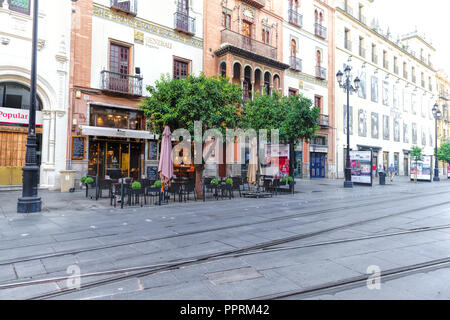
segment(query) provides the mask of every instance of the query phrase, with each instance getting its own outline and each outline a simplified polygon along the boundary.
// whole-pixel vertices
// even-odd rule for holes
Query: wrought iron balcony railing
[[[366,17],[364,15],[360,15],[358,20],[362,23],[366,25],[367,24],[366,21]]]
[[[277,60],[277,48],[265,43],[261,42],[228,29],[224,29],[221,33],[221,44],[229,44],[244,50],[252,52],[259,55],[273,59]]]
[[[320,24],[316,23],[315,26],[315,35],[321,38],[326,39],[327,37],[327,28],[323,26]]]
[[[424,89],[425,87],[425,81],[423,80],[421,80],[421,85]]]
[[[383,63],[383,67],[386,69],[389,69],[389,63],[386,59]]]
[[[444,100],[449,101],[450,99],[450,95],[448,93],[444,92],[441,91],[439,95],[440,98]]]
[[[266,0],[243,0],[241,1],[249,4],[254,7],[259,9],[260,8],[264,7],[266,3]]]
[[[296,71],[302,71],[302,60],[294,56],[291,56],[290,59],[290,68]]]
[[[322,127],[329,127],[330,123],[329,119],[329,115],[322,114],[321,113],[318,121],[318,125]]]
[[[319,66],[316,66],[316,78],[323,80],[326,80],[327,78],[327,69]]]
[[[142,77],[119,73],[103,70],[101,73],[101,82],[100,89],[103,91],[133,96],[142,96],[143,79]]]
[[[289,22],[298,26],[302,27],[303,25],[303,16],[295,11],[291,9],[290,9],[288,13],[289,17]]]
[[[182,12],[175,12],[174,15],[174,29],[181,32],[191,35],[194,35],[196,31],[196,19]]]
[[[412,78],[412,82],[415,83],[416,83],[417,79],[416,81],[416,76],[413,75]]]
[[[394,65],[394,72],[395,74],[399,74],[399,67],[396,65]]]
[[[403,77],[406,79],[408,79],[408,72],[406,71],[403,72]]]
[[[120,11],[136,16],[137,14],[137,0],[130,0],[126,1],[120,0],[110,0],[110,7],[119,11]]]

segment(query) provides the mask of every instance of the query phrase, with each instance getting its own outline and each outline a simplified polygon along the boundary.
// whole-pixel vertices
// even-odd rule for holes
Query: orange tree
[[[202,74],[198,76],[191,75],[185,79],[172,80],[168,75],[164,75],[152,86],[146,88],[148,93],[141,106],[147,119],[150,130],[161,135],[166,124],[173,131],[180,128],[187,129],[194,137],[194,124],[201,121],[203,132],[210,129],[219,129],[224,136],[227,128],[231,130],[240,126],[241,118],[238,111],[242,101],[242,89],[235,84],[230,83],[228,78],[224,78],[220,76],[207,77]],[[204,168],[204,163],[195,165],[196,173],[196,187],[198,196],[202,197],[202,179]]]

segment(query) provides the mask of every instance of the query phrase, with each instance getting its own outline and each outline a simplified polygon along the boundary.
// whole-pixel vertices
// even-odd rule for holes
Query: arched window
[[[323,25],[323,14],[324,13],[320,12],[319,19],[319,24],[322,25]]]
[[[22,109],[29,109],[31,105],[30,98],[30,88],[27,86],[20,83],[12,82],[0,82],[0,107]],[[37,96],[37,110],[42,110],[42,103],[41,99]]]
[[[315,18],[315,23],[318,24],[319,19],[318,15],[318,11],[316,9],[314,14]]]
[[[275,75],[273,79],[273,86],[275,91],[279,91],[280,89],[281,84],[280,77],[277,75]]]
[[[226,76],[226,63],[224,62],[223,61],[220,65],[219,71],[221,75],[221,76],[225,78]]]
[[[266,95],[270,95],[271,93],[270,82],[270,78],[271,76],[269,72],[266,72],[264,75],[264,87]]]

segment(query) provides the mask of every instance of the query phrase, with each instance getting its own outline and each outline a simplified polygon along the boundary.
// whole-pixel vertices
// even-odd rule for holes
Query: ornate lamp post
[[[340,88],[343,88],[347,95],[347,144],[345,170],[345,177],[344,188],[353,188],[353,185],[351,177],[350,156],[350,94],[358,91],[360,84],[360,80],[357,76],[354,81],[354,86],[352,85],[351,80],[351,71],[352,69],[348,64],[344,70],[344,74],[339,70],[336,76]],[[345,74],[345,79],[342,78]]]
[[[438,104],[435,104],[432,110],[434,118],[435,118],[435,163],[434,176],[433,181],[437,182],[440,181],[439,174],[438,150],[438,120],[442,120],[443,116],[441,110],[440,112]]]
[[[33,26],[32,47],[32,60],[30,86],[30,98],[31,104],[29,112],[29,119],[26,155],[26,164],[23,168],[23,188],[22,197],[18,199],[17,213],[33,213],[41,211],[41,199],[38,195],[38,180],[39,168],[37,164],[37,160],[36,151],[37,147],[36,138],[36,107],[37,103],[36,94],[37,64],[37,51],[38,29],[38,0],[34,0]]]

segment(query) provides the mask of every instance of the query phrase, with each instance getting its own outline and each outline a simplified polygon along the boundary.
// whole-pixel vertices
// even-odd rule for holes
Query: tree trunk
[[[415,165],[416,163],[415,174],[415,178],[414,182],[417,183],[417,174],[418,170],[417,169],[418,163],[416,160]]]
[[[294,177],[295,167],[295,155],[294,144],[295,143],[291,142],[289,144],[289,166],[290,170],[289,171],[289,175],[290,177]]]
[[[202,199],[203,197],[203,179],[204,165],[195,165],[195,182],[197,197],[198,199]]]

